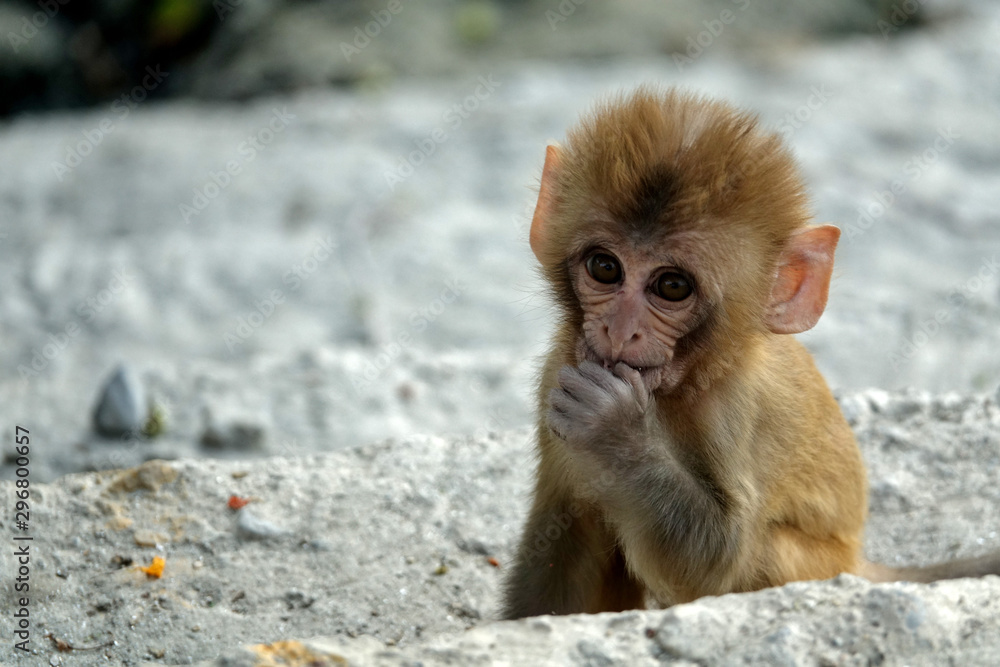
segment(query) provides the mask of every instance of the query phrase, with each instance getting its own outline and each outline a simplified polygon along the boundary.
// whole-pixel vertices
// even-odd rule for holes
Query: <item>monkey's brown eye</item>
[[[694,291],[690,281],[684,275],[674,272],[668,272],[661,275],[657,280],[655,287],[656,294],[667,301],[677,302],[685,300]]]
[[[586,267],[590,276],[597,281],[604,284],[611,284],[619,282],[622,277],[622,272],[620,264],[616,258],[608,254],[602,253],[596,253],[589,258],[586,263]]]

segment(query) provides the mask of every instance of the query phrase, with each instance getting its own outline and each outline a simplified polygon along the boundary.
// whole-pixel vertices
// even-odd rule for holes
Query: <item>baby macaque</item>
[[[538,397],[538,471],[533,503],[505,592],[504,618],[642,608],[648,595],[663,605],[851,572],[879,581],[922,581],[1000,572],[1000,554],[923,568],[893,569],[864,561],[861,546],[867,506],[866,473],[854,436],[811,356],[792,335],[813,328],[826,306],[839,228],[811,224],[806,195],[793,158],[778,136],[763,129],[751,114],[685,93],[645,88],[601,106],[570,131],[566,147],[548,146],[529,242],[558,306],[559,326],[542,373]]]

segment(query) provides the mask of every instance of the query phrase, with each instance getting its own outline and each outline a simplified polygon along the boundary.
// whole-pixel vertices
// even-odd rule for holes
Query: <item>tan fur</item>
[[[504,616],[603,611],[640,606],[644,591],[663,604],[851,572],[880,580],[923,580],[1000,572],[1000,557],[993,556],[929,568],[896,570],[864,562],[860,548],[867,506],[866,473],[852,432],[807,350],[787,333],[810,328],[825,306],[837,229],[810,226],[805,196],[793,159],[778,137],[761,129],[752,115],[690,95],[645,88],[602,105],[572,130],[565,149],[550,147],[530,240],[561,311],[560,324],[542,373],[538,397],[539,464],[534,503],[507,587]],[[698,286],[689,306],[635,306],[635,286],[624,279],[612,290],[580,276],[593,246],[618,258],[630,279],[661,261],[691,272]],[[647,318],[632,337],[633,359],[649,359],[652,350],[663,350],[662,364],[637,381],[639,369],[614,366],[628,357],[609,359],[601,329],[619,308],[631,308],[628,320]],[[652,401],[638,417],[635,408],[642,385],[652,391]],[[657,327],[685,332],[679,338],[657,334]]]

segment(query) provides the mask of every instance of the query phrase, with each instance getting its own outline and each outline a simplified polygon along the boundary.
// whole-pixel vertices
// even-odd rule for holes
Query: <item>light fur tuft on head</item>
[[[788,236],[808,218],[806,195],[794,159],[778,135],[763,129],[754,114],[690,93],[644,86],[601,103],[569,132],[555,195],[555,213],[562,219],[586,221],[586,209],[602,210],[612,219],[638,232],[679,231],[683,227],[715,228],[721,223],[736,234],[741,226],[758,238],[767,239],[776,253]],[[582,201],[578,193],[588,193]],[[572,228],[562,232],[571,236]]]

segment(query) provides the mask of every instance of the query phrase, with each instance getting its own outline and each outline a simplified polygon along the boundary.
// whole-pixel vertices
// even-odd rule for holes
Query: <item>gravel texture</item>
[[[151,461],[129,470],[70,475],[32,488],[31,598],[32,642],[39,663],[92,664],[188,663],[224,657],[238,659],[247,645],[328,635],[355,664],[491,664],[484,656],[514,664],[535,664],[525,656],[549,657],[550,664],[629,664],[633,654],[648,662],[674,657],[701,664],[734,664],[744,659],[782,664],[878,664],[879,653],[892,664],[949,664],[989,664],[1000,655],[1000,577],[935,585],[871,585],[852,578],[792,585],[779,590],[717,598],[668,611],[497,624],[498,585],[511,558],[527,503],[533,465],[530,431],[524,429],[471,437],[413,436],[350,448],[331,454],[238,461],[205,460]],[[847,394],[841,400],[859,435],[873,488],[867,550],[869,558],[890,564],[925,563],[1000,550],[1000,408],[995,397],[867,392]],[[152,578],[140,571],[157,555],[165,559],[163,578]],[[11,637],[12,616],[0,615],[0,636]],[[0,552],[2,572],[15,567],[10,548]],[[13,484],[1,485],[4,507],[13,506]],[[0,594],[4,608],[14,608],[14,593],[6,586]],[[231,495],[250,502],[240,509],[230,508]],[[75,648],[59,654],[53,639]],[[657,631],[653,642],[643,634],[648,627]]]

